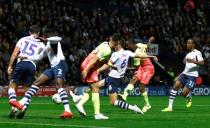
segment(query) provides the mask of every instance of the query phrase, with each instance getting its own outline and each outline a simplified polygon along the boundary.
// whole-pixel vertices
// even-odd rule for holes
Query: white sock
[[[14,88],[9,88],[8,91],[9,101],[16,101],[16,93]]]
[[[70,109],[68,98],[66,91],[65,92],[64,88],[59,88],[58,91],[57,91],[59,95],[64,106],[64,110],[68,112],[71,112]]]
[[[132,105],[129,105],[128,108],[130,110],[134,110],[136,108]]]
[[[18,102],[22,105],[23,105],[27,102],[28,98],[24,97]]]
[[[175,99],[169,99],[169,106],[168,107],[172,109],[173,104],[174,100]]]
[[[169,99],[169,103],[168,107],[172,109],[175,97],[176,97],[177,93],[178,92],[172,89],[170,93]]]
[[[64,110],[68,112],[72,112],[70,110],[69,104],[65,104],[64,106]]]

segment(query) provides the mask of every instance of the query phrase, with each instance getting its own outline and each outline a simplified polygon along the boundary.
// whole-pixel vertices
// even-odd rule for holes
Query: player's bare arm
[[[138,58],[151,58],[155,60],[156,61],[158,61],[158,58],[156,56],[152,56],[147,54],[136,54],[135,57]]]
[[[46,38],[42,37],[38,37],[35,39],[39,39],[41,42],[46,43],[47,43],[48,40]]]
[[[104,64],[104,65],[100,67],[97,71],[99,73],[104,71],[108,69],[109,69],[109,65],[108,64]]]
[[[14,62],[17,57],[18,54],[20,50],[20,48],[16,47],[15,48],[10,59],[7,71],[8,74],[11,75],[13,71],[12,67]]]

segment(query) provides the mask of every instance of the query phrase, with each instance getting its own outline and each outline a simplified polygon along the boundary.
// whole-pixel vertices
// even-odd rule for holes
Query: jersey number
[[[58,69],[58,75],[62,75],[62,69]]]
[[[126,59],[122,62],[121,67],[121,69],[125,67],[127,62]]]
[[[190,81],[189,86],[191,89],[193,87],[194,83],[193,81]]]
[[[34,49],[37,48],[37,45],[33,44],[31,44],[27,41],[25,41],[25,45],[22,51],[25,55],[26,54],[30,56],[34,55],[35,51]],[[29,46],[29,44],[30,44],[30,45]]]

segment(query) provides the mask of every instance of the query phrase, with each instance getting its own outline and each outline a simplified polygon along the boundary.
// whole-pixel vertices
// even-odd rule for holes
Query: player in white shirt
[[[173,111],[173,103],[175,98],[177,94],[177,91],[181,88],[183,88],[183,96],[186,97],[186,107],[190,107],[191,105],[191,98],[190,91],[195,85],[196,78],[198,77],[198,65],[204,65],[204,61],[201,52],[195,49],[195,43],[194,39],[190,38],[189,38],[187,42],[187,48],[190,52],[186,55],[185,60],[185,67],[184,71],[180,74],[173,87],[170,93],[169,99],[169,103],[168,107],[162,110],[164,112],[169,112]]]
[[[21,107],[16,100],[16,94],[15,90],[17,85],[22,81],[25,87],[26,86],[27,87],[32,84],[35,79],[36,65],[37,61],[36,60],[28,59],[23,60],[19,59],[17,59],[17,62],[14,71],[13,70],[13,66],[15,59],[16,61],[17,56],[21,56],[32,57],[36,56],[42,52],[44,50],[45,46],[44,44],[37,39],[36,39],[39,35],[40,29],[38,26],[34,25],[30,27],[30,32],[29,30],[30,35],[22,38],[18,41],[12,54],[10,60],[7,72],[8,72],[9,75],[12,76],[9,86],[8,92],[9,100],[10,105],[14,106],[9,116],[11,118],[15,117],[16,109],[22,109]]]
[[[19,118],[23,118],[24,115],[27,107],[30,104],[24,104],[31,100],[32,96],[35,95],[39,88],[39,86],[43,84],[49,80],[55,79],[57,91],[59,95],[64,106],[64,111],[60,116],[60,118],[72,118],[73,114],[71,112],[69,105],[68,97],[66,92],[63,87],[64,86],[65,76],[67,74],[68,70],[68,66],[65,61],[65,58],[63,54],[60,41],[61,41],[61,38],[53,35],[57,35],[57,33],[52,30],[48,30],[47,34],[48,35],[46,36],[51,38],[44,39],[44,38],[41,39],[47,41],[47,44],[45,50],[40,54],[36,56],[31,57],[27,57],[27,59],[39,60],[46,56],[48,56],[48,58],[50,62],[51,68],[44,71],[39,77],[33,84],[30,88],[25,94],[25,95],[21,101],[23,102],[19,103],[23,106],[22,113],[19,114]],[[20,58],[25,59],[22,55]],[[54,36],[53,38],[50,36]]]
[[[128,63],[129,58],[139,57],[140,59],[141,57],[148,58],[146,57],[157,59],[155,56],[144,55],[140,55],[127,50],[122,49],[125,47],[125,41],[122,39],[116,48],[116,52],[113,53],[108,63],[108,66],[107,65],[105,65],[97,71],[100,72],[106,69],[109,66],[110,67],[110,71],[107,78],[98,82],[96,85],[97,86],[101,87],[105,85],[107,85],[109,94],[110,100],[111,105],[116,106],[117,106],[122,109],[128,109],[138,113],[143,113],[140,108],[137,107],[137,105],[131,105],[123,101],[119,100],[117,100],[117,95],[118,87],[126,84],[123,82],[124,74],[125,74]]]

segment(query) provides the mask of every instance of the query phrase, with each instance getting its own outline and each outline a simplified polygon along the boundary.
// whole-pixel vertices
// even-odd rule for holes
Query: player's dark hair
[[[120,34],[121,33],[114,33],[112,36],[112,40],[115,42],[117,42],[121,40],[122,38]]]
[[[124,50],[126,47],[126,43],[124,38],[121,38],[120,42],[119,40],[119,43]]]
[[[29,29],[29,31],[32,33],[36,33],[37,35],[40,31],[40,27],[37,25],[32,25]]]
[[[195,48],[196,47],[196,43],[197,43],[195,39],[195,38],[192,37],[187,40],[191,40],[191,43],[194,44]]]

